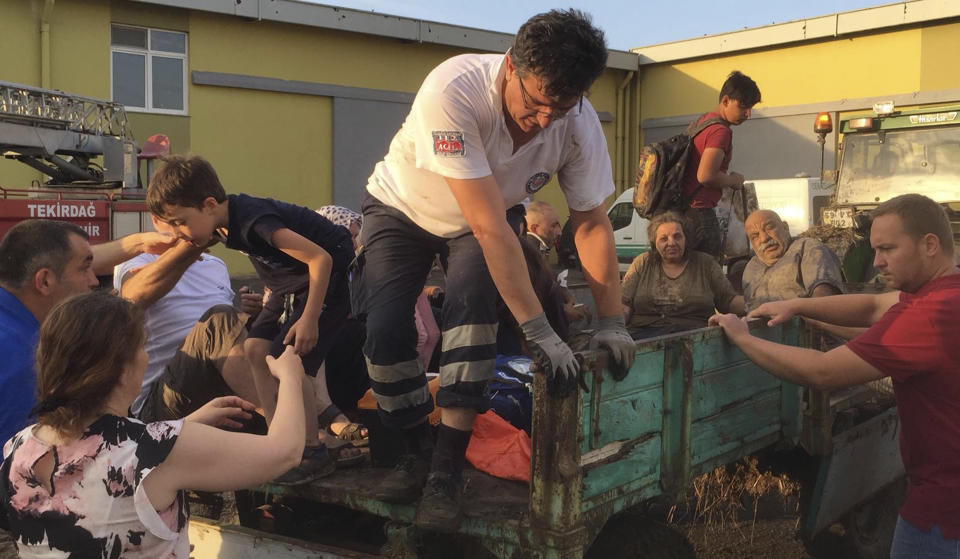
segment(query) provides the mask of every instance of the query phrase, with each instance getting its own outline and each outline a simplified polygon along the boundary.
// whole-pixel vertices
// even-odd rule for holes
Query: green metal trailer
[[[588,392],[579,392],[564,399],[548,396],[542,374],[535,379],[531,484],[501,480],[473,471],[467,473],[464,500],[465,516],[460,531],[496,557],[581,558],[611,516],[653,498],[683,492],[692,477],[775,445],[792,447],[799,443],[802,429],[802,389],[774,378],[752,363],[715,328],[703,329],[638,342],[634,365],[625,378],[617,382],[606,369],[606,353],[596,351],[584,353]],[[413,506],[392,505],[372,499],[370,490],[386,470],[363,468],[343,471],[309,485],[298,487],[269,486],[262,489],[270,494],[294,496],[348,507],[390,519],[385,556],[417,557]],[[769,329],[756,321],[752,326],[755,335],[781,343],[803,346],[807,336],[798,321]]]

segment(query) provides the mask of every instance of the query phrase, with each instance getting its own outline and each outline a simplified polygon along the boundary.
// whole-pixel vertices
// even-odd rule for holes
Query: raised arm
[[[174,246],[162,254],[154,261],[141,267],[128,271],[121,280],[120,295],[145,309],[149,307],[168,293],[177,283],[186,271],[203,253],[203,249],[183,240],[178,240]]]
[[[887,310],[899,301],[899,290],[880,294],[849,294],[811,298],[797,298],[763,304],[750,312],[747,318],[769,317],[769,325],[779,324],[799,315],[839,326],[862,327],[870,326],[879,320]]]
[[[141,232],[132,234],[110,242],[92,245],[93,257],[93,269],[96,275],[109,275],[115,266],[143,253],[160,254],[173,246],[177,241],[176,237],[166,233],[152,232]]]
[[[301,383],[304,376],[302,361],[289,346],[280,358],[267,357],[267,364],[271,371],[280,381],[276,411],[266,436],[229,432],[191,421],[185,421],[180,434],[166,460],[152,471],[143,481],[147,497],[156,510],[165,510],[173,502],[179,490],[224,491],[245,488],[270,481],[298,464],[302,454],[305,423]]]
[[[744,321],[731,314],[711,316],[710,325],[721,325],[729,339],[752,361],[769,373],[788,382],[821,390],[848,387],[883,378],[883,373],[862,359],[844,345],[825,353],[816,350],[783,345],[752,336]]]

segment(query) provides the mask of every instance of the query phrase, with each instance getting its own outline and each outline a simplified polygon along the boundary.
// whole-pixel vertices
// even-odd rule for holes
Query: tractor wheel
[[[904,499],[907,479],[903,477],[887,486],[871,499],[859,505],[829,529],[816,536],[810,541],[805,542],[808,551],[815,559],[831,559],[835,558],[854,559],[888,559],[898,516],[898,510]]]
[[[647,559],[696,559],[694,548],[685,535],[672,527],[635,512],[626,511],[610,518],[585,554],[585,559],[633,559],[640,557]]]

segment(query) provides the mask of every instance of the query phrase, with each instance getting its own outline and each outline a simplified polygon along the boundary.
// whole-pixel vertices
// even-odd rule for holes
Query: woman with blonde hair
[[[142,312],[130,302],[102,291],[72,297],[53,309],[40,328],[36,364],[38,394],[37,423],[19,432],[4,447],[0,494],[21,557],[189,557],[189,544],[186,527],[188,512],[183,490],[225,491],[253,486],[273,479],[299,463],[303,443],[304,415],[301,388],[303,365],[290,348],[278,359],[267,358],[270,369],[280,382],[277,413],[266,437],[227,431],[215,427],[239,427],[238,418],[248,417],[253,405],[235,396],[215,399],[185,419],[145,424],[126,415],[140,389],[147,360]]]

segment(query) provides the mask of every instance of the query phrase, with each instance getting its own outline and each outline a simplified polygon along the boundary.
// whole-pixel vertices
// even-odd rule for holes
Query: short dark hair
[[[650,243],[650,262],[660,263],[661,257],[656,248],[656,234],[659,227],[665,224],[674,223],[679,224],[686,240],[682,256],[685,260],[689,254],[691,245],[693,241],[691,234],[691,226],[689,222],[684,216],[677,212],[673,211],[667,211],[653,217],[648,224],[647,229],[648,242]]]
[[[550,98],[562,100],[572,99],[583,95],[601,74],[606,65],[607,49],[603,31],[593,26],[589,15],[575,9],[555,10],[535,15],[520,27],[510,51],[510,56],[519,76],[533,74],[545,81],[545,92]]]
[[[108,398],[117,384],[126,366],[134,360],[145,340],[142,310],[131,302],[105,291],[94,291],[90,293],[70,297],[54,307],[41,326],[36,354],[38,422],[69,436],[78,436],[86,427],[85,422],[103,412]]]
[[[720,91],[718,99],[720,101],[726,96],[731,99],[739,102],[743,107],[748,108],[752,107],[761,101],[761,93],[755,81],[748,76],[736,70],[729,74]]]
[[[200,209],[207,198],[212,197],[219,202],[226,201],[226,193],[212,165],[202,157],[195,155],[173,155],[164,158],[151,179],[147,192],[147,202],[150,212],[158,216],[164,216],[164,206],[186,207]]]
[[[43,268],[50,269],[59,278],[67,264],[74,257],[69,235],[74,234],[86,240],[90,237],[82,228],[75,224],[60,221],[31,219],[20,222],[8,231],[0,243],[0,284],[15,289],[23,287],[37,271]]]
[[[905,232],[917,241],[929,233],[937,236],[940,242],[941,250],[948,255],[954,255],[953,233],[949,218],[944,208],[933,200],[921,194],[912,193],[897,196],[880,204],[872,213],[873,219],[885,215],[897,215],[900,219]]]

